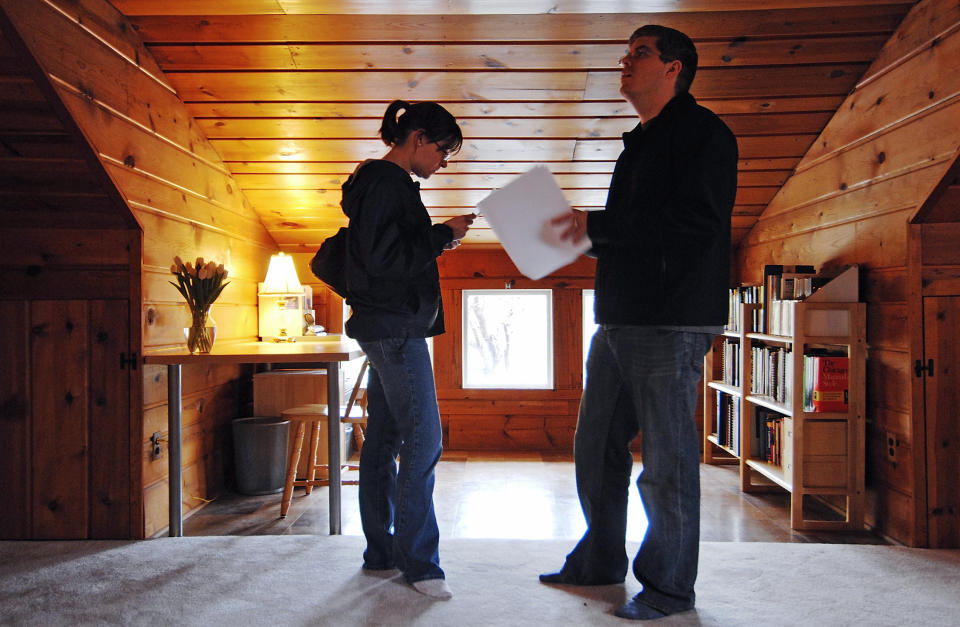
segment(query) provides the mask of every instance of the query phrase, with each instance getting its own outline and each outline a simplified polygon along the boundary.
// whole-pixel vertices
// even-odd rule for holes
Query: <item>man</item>
[[[628,561],[625,549],[626,511],[632,463],[630,443],[640,432],[643,469],[637,482],[648,520],[648,529],[632,568],[644,589],[614,614],[628,619],[653,619],[694,608],[699,541],[699,447],[694,415],[703,357],[726,320],[729,273],[730,220],[736,192],[737,145],[734,135],[716,115],[697,104],[688,91],[697,69],[697,53],[690,38],[676,30],[649,24],[634,31],[621,63],[621,93],[637,112],[641,124],[623,136],[625,147],[614,170],[605,211],[572,213],[555,219],[564,237],[576,240],[589,236],[597,263],[595,283],[595,315],[599,328],[592,340],[575,439],[575,462],[578,494],[588,529],[559,572],[539,576],[544,583],[600,585],[624,582]]]

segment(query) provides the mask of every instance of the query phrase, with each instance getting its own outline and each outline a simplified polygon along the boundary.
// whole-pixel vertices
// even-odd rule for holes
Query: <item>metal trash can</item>
[[[236,491],[242,494],[251,495],[272,494],[282,492],[284,486],[290,421],[275,417],[247,417],[233,420],[232,424],[236,486]]]

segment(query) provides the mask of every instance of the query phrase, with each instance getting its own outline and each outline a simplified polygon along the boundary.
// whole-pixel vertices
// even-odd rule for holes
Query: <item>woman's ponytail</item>
[[[410,104],[401,100],[394,100],[388,107],[384,115],[379,133],[384,143],[389,146],[402,143],[407,133],[402,132],[401,126],[398,119],[398,113],[402,110],[410,110]]]

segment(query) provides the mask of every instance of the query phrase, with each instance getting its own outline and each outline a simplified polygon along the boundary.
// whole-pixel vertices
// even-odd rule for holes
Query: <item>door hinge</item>
[[[138,352],[134,351],[128,354],[126,353],[121,353],[120,358],[120,368],[123,369],[129,364],[131,370],[137,370],[137,353]]]
[[[925,372],[928,376],[933,377],[934,375],[934,359],[928,359],[926,367],[923,365],[922,360],[916,360],[914,368],[916,377],[921,378]]]

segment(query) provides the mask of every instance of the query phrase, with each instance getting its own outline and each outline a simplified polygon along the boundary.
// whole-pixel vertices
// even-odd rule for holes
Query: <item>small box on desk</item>
[[[254,414],[261,416],[279,416],[283,410],[307,404],[327,402],[327,373],[325,369],[308,370],[293,369],[289,370],[275,370],[254,374]],[[325,420],[321,425],[317,450],[317,462],[324,465],[328,460],[328,428]],[[346,460],[347,448],[347,440],[346,425],[341,424],[341,446],[340,451],[341,461]],[[307,457],[305,450],[298,465],[298,478],[304,478],[306,473]],[[294,445],[295,425],[291,425],[287,456]],[[340,378],[341,400],[343,400],[343,370]],[[306,432],[304,441],[309,442],[310,433]]]

